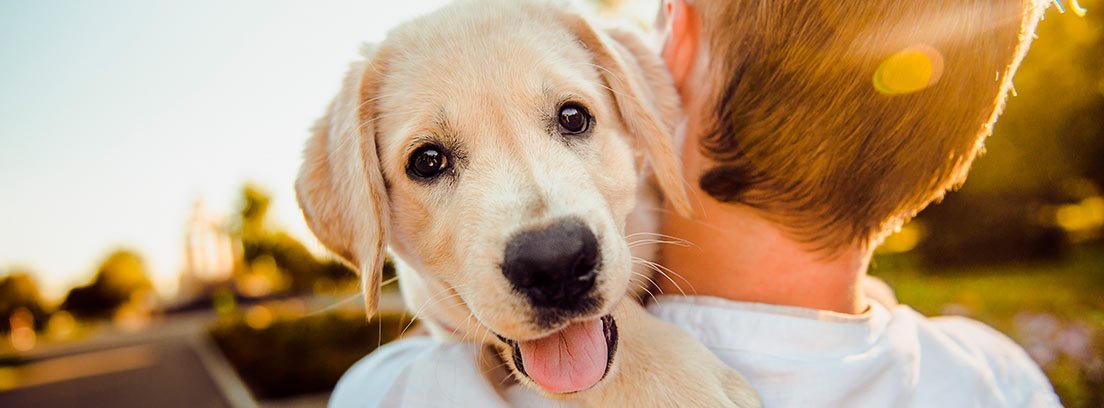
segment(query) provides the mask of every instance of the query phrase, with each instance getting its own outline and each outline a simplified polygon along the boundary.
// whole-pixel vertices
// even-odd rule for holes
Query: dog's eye
[[[408,165],[408,171],[414,176],[424,179],[428,179],[433,178],[440,174],[448,168],[450,164],[448,158],[444,153],[442,149],[434,145],[426,145],[416,150],[410,157]]]
[[[569,102],[560,107],[558,114],[558,119],[559,129],[562,134],[569,135],[575,135],[583,133],[589,129],[591,121],[591,116],[585,107],[577,103]]]

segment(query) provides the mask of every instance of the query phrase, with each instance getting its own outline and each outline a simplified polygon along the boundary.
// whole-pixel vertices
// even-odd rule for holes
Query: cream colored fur
[[[355,266],[362,277],[369,314],[375,312],[385,247],[395,253],[404,299],[438,337],[487,343],[506,351],[493,333],[517,340],[533,339],[552,332],[534,324],[528,300],[512,289],[500,270],[506,243],[513,234],[569,216],[579,217],[597,235],[603,259],[595,289],[604,301],[597,312],[578,317],[579,321],[613,313],[620,339],[607,377],[592,388],[568,395],[548,394],[592,406],[759,406],[750,386],[681,329],[652,317],[628,295],[639,295],[651,274],[634,267],[633,257],[652,258],[651,245],[629,247],[626,237],[635,232],[655,231],[660,191],[680,213],[690,213],[672,137],[678,111],[677,96],[661,61],[631,33],[595,30],[584,18],[552,3],[498,0],[461,2],[397,27],[379,46],[365,47],[364,60],[353,63],[338,95],[308,142],[296,189],[309,226],[326,246]],[[454,148],[453,175],[432,183],[415,182],[405,172],[409,154],[427,140]],[[586,139],[566,141],[548,131],[557,106],[567,99],[583,103],[596,119]],[[515,373],[518,380],[544,393],[525,376]],[[502,352],[502,358],[511,364],[512,353]]]

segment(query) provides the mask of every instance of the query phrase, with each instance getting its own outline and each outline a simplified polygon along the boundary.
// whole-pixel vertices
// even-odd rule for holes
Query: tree
[[[271,200],[268,193],[259,187],[248,183],[242,189],[242,208],[240,212],[240,232],[243,237],[249,237],[262,236],[267,234],[264,223]]]
[[[237,225],[240,227],[234,232],[242,242],[244,265],[253,265],[256,260],[270,256],[279,271],[288,278],[287,289],[295,293],[304,293],[312,290],[316,282],[322,279],[328,280],[331,284],[355,280],[355,274],[343,264],[334,260],[321,260],[313,256],[304,245],[285,233],[266,228],[266,217],[270,199],[269,195],[257,186],[247,184],[242,189],[242,205]],[[251,273],[248,267],[242,272]]]
[[[0,331],[5,333],[11,330],[9,318],[19,309],[27,309],[33,318],[36,330],[43,327],[48,316],[44,303],[41,298],[37,284],[28,272],[20,270],[15,271],[0,279],[0,319]]]
[[[82,318],[99,318],[110,317],[116,308],[130,300],[134,294],[152,289],[152,285],[147,277],[147,270],[140,256],[130,250],[116,250],[99,267],[93,281],[88,284],[71,289],[66,296],[60,308]]]

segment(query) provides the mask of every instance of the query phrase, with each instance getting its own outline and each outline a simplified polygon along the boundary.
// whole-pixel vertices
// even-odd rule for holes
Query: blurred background
[[[441,6],[444,0],[406,0],[400,5],[350,1],[304,3],[288,1],[155,3],[117,0],[94,2],[0,2],[0,260],[0,406],[62,406],[107,404],[119,406],[323,406],[336,380],[353,362],[416,324],[398,299],[395,283],[385,286],[381,315],[366,321],[354,274],[325,252],[305,227],[291,188],[308,128],[328,103],[361,41],[379,41],[395,23]],[[986,322],[1017,340],[1045,370],[1067,407],[1104,407],[1104,0],[1083,0],[1050,9],[1015,80],[1016,91],[965,185],[900,230],[878,250],[871,273],[888,281],[903,302],[928,315],[964,315]],[[584,1],[604,17],[647,25],[658,3],[645,0]]]

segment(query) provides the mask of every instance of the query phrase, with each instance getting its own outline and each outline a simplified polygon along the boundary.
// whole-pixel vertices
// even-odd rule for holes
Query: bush
[[[357,361],[378,347],[398,337],[411,322],[411,317],[404,314],[380,314],[368,321],[361,313],[339,311],[274,322],[269,326],[259,329],[250,326],[248,316],[240,314],[222,321],[209,331],[221,350],[258,399],[272,399],[331,390],[343,373]]]

